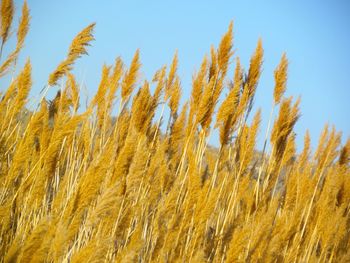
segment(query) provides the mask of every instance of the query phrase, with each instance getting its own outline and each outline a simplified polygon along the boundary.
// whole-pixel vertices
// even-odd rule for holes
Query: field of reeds
[[[13,74],[30,22],[29,8],[24,3],[19,24],[13,19],[14,8],[12,0],[1,0],[1,48],[0,77],[12,75],[8,87],[1,87],[0,104],[0,262],[350,262],[350,168],[349,164],[350,140],[341,145],[341,134],[333,128],[325,127],[315,150],[311,150],[309,133],[305,134],[304,148],[297,153],[293,128],[299,117],[299,99],[284,97],[289,62],[284,54],[274,72],[275,83],[272,112],[278,113],[275,121],[271,118],[267,129],[260,131],[261,114],[252,112],[252,106],[261,71],[264,50],[260,40],[251,58],[249,69],[244,70],[237,55],[233,53],[233,27],[232,22],[217,48],[212,48],[193,77],[190,97],[185,104],[180,103],[182,86],[177,72],[178,62],[176,53],[170,66],[160,68],[149,81],[140,79],[141,62],[137,50],[129,66],[117,57],[114,65],[103,65],[100,83],[97,92],[86,108],[80,107],[80,86],[72,72],[76,60],[87,53],[88,46],[92,43],[94,24],[87,26],[72,41],[66,57],[49,77],[39,104],[32,109],[28,108],[28,95],[32,85],[30,59],[17,76]],[[216,148],[208,144],[208,138],[215,128],[220,132],[220,145]],[[17,44],[6,57],[2,52],[10,37],[15,38]],[[266,136],[264,148],[261,152],[255,148],[258,132]],[[53,100],[44,98],[48,89],[58,91]],[[226,74],[232,64],[234,68],[234,77]]]

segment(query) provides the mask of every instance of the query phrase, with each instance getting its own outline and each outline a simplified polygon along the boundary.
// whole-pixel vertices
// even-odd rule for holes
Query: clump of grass
[[[70,71],[76,59],[87,53],[86,49],[93,37],[94,24],[89,25],[74,38],[66,58],[49,77],[48,85],[54,87],[60,79],[66,80],[53,101],[41,100],[36,110],[32,111],[26,108],[31,84],[31,65],[28,61],[0,98],[0,262],[262,262],[345,262],[349,260],[350,226],[350,140],[341,146],[341,134],[327,127],[322,132],[316,152],[311,151],[311,136],[306,132],[304,148],[299,155],[296,151],[294,126],[300,116],[299,101],[284,97],[287,80],[288,59],[284,53],[274,73],[275,85],[272,113],[276,107],[280,112],[273,124],[271,134],[267,128],[264,150],[260,154],[255,147],[261,120],[261,110],[255,113],[250,124],[248,120],[261,72],[263,57],[263,41],[259,40],[246,73],[237,56],[232,81],[227,74],[233,55],[233,26],[231,22],[217,49],[211,47],[209,56],[205,56],[198,72],[194,74],[190,99],[181,105],[181,82],[177,72],[179,61],[176,53],[168,71],[165,65],[155,73],[153,80],[140,82],[140,54],[137,49],[129,67],[118,57],[113,65],[104,65],[97,93],[85,110],[78,111],[80,102],[79,85]],[[29,10],[25,2],[17,32],[17,47],[0,64],[0,77],[14,63],[23,45],[29,26]],[[12,22],[14,9],[12,1],[2,0],[1,5],[1,27],[0,34],[3,46],[7,43]],[[220,130],[220,149],[208,146],[208,137],[215,127]],[[163,123],[164,107],[169,107],[170,116],[167,123]],[[224,91],[228,93],[221,103],[219,98]],[[117,115],[111,115],[118,103]],[[155,120],[157,110],[162,114]],[[265,150],[269,142],[271,150]],[[215,126],[212,120],[216,116]]]

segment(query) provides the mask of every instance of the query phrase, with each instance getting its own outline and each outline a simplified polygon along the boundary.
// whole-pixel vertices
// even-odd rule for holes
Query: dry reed
[[[103,65],[101,80],[95,96],[87,107],[78,111],[81,99],[79,85],[71,71],[75,60],[87,53],[86,48],[93,39],[94,24],[89,25],[74,38],[66,57],[49,77],[48,84],[54,87],[62,77],[66,79],[65,85],[52,101],[43,99],[36,110],[27,109],[28,95],[32,86],[30,60],[1,95],[0,106],[0,262],[346,262],[350,260],[350,139],[342,146],[340,133],[326,126],[321,135],[317,149],[312,152],[310,135],[306,132],[304,147],[300,153],[296,152],[294,127],[300,115],[299,101],[284,97],[287,78],[288,60],[284,54],[274,73],[275,81],[273,107],[278,107],[279,113],[273,125],[271,137],[267,129],[266,144],[270,142],[271,150],[257,151],[256,144],[262,115],[259,109],[250,123],[248,117],[261,72],[263,57],[262,43],[260,39],[246,75],[237,57],[233,81],[229,81],[227,74],[233,54],[233,25],[231,22],[217,49],[211,48],[209,56],[205,56],[198,72],[193,75],[191,98],[182,104],[180,79],[177,72],[179,61],[176,53],[167,73],[165,65],[156,72],[152,82],[145,81],[138,86],[141,67],[138,49],[127,70],[121,58],[117,58],[113,66]],[[29,10],[25,2],[17,32],[17,47],[0,65],[0,76],[5,75],[22,48],[29,26]],[[1,5],[1,41],[5,49],[12,23],[14,6],[11,0],[2,0]],[[208,135],[216,128],[220,129],[220,150],[208,144]],[[169,121],[163,125],[165,107],[169,108]],[[227,94],[222,102],[219,98],[225,89]],[[116,115],[112,115],[118,101],[120,105]],[[215,128],[210,127],[216,114]],[[161,115],[158,120],[153,120],[159,111]]]

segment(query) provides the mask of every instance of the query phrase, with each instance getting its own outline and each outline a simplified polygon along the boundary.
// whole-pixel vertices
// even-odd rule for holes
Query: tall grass
[[[140,80],[140,59],[138,50],[128,68],[119,57],[113,65],[103,65],[100,85],[95,96],[85,110],[79,110],[79,85],[71,71],[77,58],[87,53],[86,49],[93,39],[94,23],[82,30],[73,41],[66,57],[49,77],[47,88],[55,90],[59,79],[66,80],[53,100],[42,99],[36,111],[30,111],[26,107],[31,86],[31,65],[29,60],[1,95],[0,113],[0,262],[346,262],[350,260],[350,168],[349,164],[350,140],[341,146],[341,135],[334,128],[324,127],[316,152],[310,150],[310,135],[306,133],[304,149],[297,155],[293,128],[299,117],[299,100],[284,97],[287,78],[288,60],[284,54],[274,74],[276,83],[272,110],[279,110],[278,116],[267,130],[265,144],[270,144],[271,151],[257,152],[255,144],[261,120],[260,110],[253,115],[252,122],[248,121],[260,75],[263,58],[263,47],[260,39],[246,72],[242,67],[239,58],[233,59],[233,26],[232,22],[216,50],[213,46],[209,56],[205,56],[199,71],[194,75],[191,96],[184,105],[179,105],[181,94],[181,83],[177,73],[178,59],[176,53],[168,71],[165,66],[156,72],[152,81]],[[25,2],[17,34],[17,45],[9,56],[0,60],[0,76],[4,76],[15,65],[29,27],[29,10]],[[14,6],[11,0],[2,0],[1,5],[1,44],[6,45],[12,23]],[[208,145],[208,137],[215,127],[220,132],[220,147],[216,149]],[[236,61],[233,79],[227,74],[231,61]],[[169,107],[170,117],[164,122],[164,107]],[[218,101],[221,93],[228,93],[223,102]],[[156,112],[161,112],[160,119],[156,118]],[[115,108],[118,114],[112,115]]]

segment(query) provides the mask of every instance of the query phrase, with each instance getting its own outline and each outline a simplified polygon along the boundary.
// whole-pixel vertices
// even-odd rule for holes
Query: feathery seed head
[[[141,67],[139,50],[137,50],[133,58],[129,69],[126,73],[123,80],[122,85],[121,93],[122,97],[122,100],[125,101],[128,99],[132,92],[137,81],[140,67]]]
[[[2,0],[0,8],[1,8],[1,18],[0,23],[1,21],[0,28],[0,35],[2,39],[2,45],[7,41],[12,23],[13,22],[14,8],[13,0]]]
[[[233,48],[233,22],[231,21],[229,28],[226,34],[223,36],[218,49],[217,56],[218,63],[219,69],[220,69],[223,76],[225,76],[227,71],[230,57],[233,55],[232,46]]]
[[[274,90],[274,103],[276,104],[280,103],[282,97],[286,89],[287,75],[288,65],[288,61],[286,55],[287,54],[283,54],[280,62],[278,66],[274,72],[275,85]]]
[[[51,73],[49,77],[48,84],[52,86],[56,85],[58,80],[63,76],[69,71],[71,70],[76,60],[84,54],[87,54],[86,47],[89,46],[91,41],[94,40],[92,33],[95,25],[95,23],[92,23],[80,32],[73,40],[69,48],[68,54],[67,58],[58,65],[54,72]]]
[[[17,33],[17,46],[19,47],[23,45],[24,41],[29,29],[30,18],[29,9],[26,1],[25,0],[22,9],[22,14],[18,28]]]
[[[263,53],[262,40],[260,39],[259,38],[258,43],[256,49],[250,61],[250,65],[247,78],[247,85],[250,92],[249,93],[252,97],[255,92],[258,82],[261,72],[261,68],[263,60]]]

